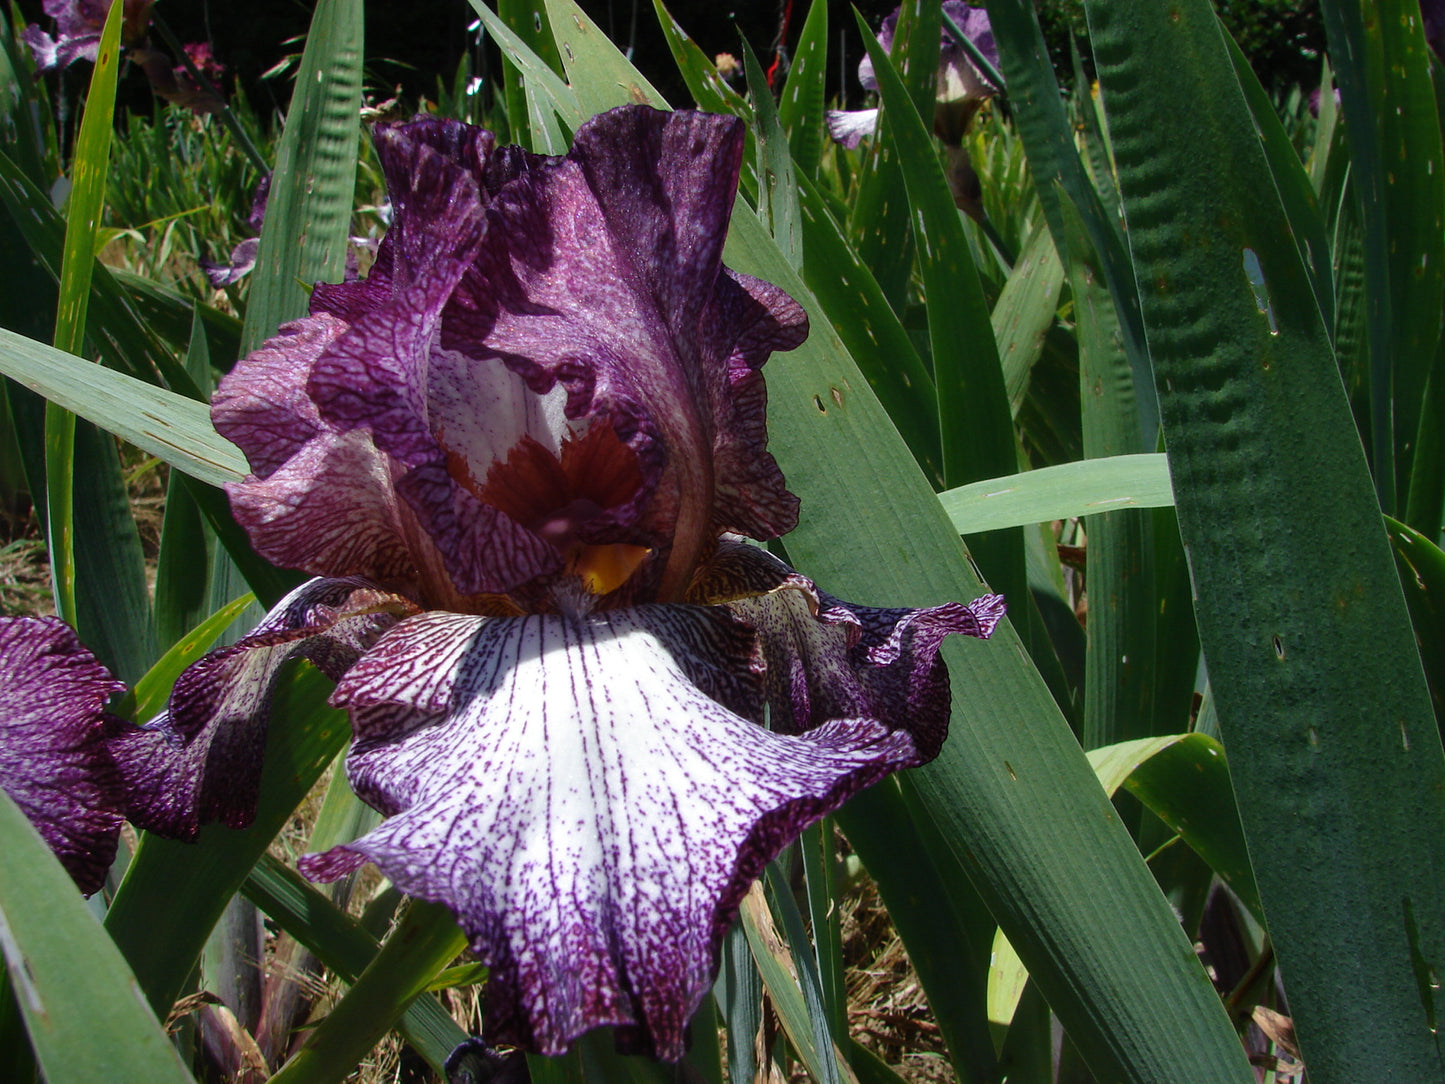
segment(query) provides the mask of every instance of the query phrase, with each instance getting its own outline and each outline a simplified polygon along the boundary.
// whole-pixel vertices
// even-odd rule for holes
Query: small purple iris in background
[[[253,475],[229,488],[235,515],[270,561],[315,574],[241,643],[207,657],[181,677],[165,715],[110,742],[131,820],[185,838],[209,819],[243,825],[254,808],[270,683],[284,659],[301,653],[339,681],[332,703],[349,709],[355,734],[347,768],[355,792],[389,818],[362,839],[301,860],[309,877],[331,880],[372,861],[404,892],[450,906],[488,968],[486,1038],[556,1055],[589,1029],[614,1024],[621,1048],[680,1059],[688,1020],[714,980],[721,941],[751,880],[800,830],[888,773],[932,758],[946,735],[950,689],[938,648],[948,633],[988,636],[1004,612],[998,596],[918,610],[866,608],[838,601],[743,537],[774,538],[795,526],[798,505],[766,447],[764,361],[806,338],[804,310],[780,289],[721,265],[743,148],[744,126],[734,118],[626,107],[587,121],[565,158],[537,157],[457,122],[428,119],[377,128],[376,141],[396,215],[367,280],[315,287],[310,312],[234,367],[212,401],[216,428],[246,451]]]
[[[933,127],[946,149],[949,182],[958,206],[977,219],[982,211],[978,179],[961,144],[973,118],[982,104],[1003,89],[990,84],[956,40],[945,22],[941,34]],[[944,0],[943,11],[996,70],[1000,60],[986,10],[967,6],[962,0]],[[879,110],[875,108],[855,111],[829,111],[826,120],[834,141],[855,149],[863,138],[875,134]],[[877,36],[885,51],[891,50],[900,10],[896,8],[881,24]],[[866,55],[859,64],[859,81],[866,90],[877,92],[878,85],[871,59]]]
[[[172,57],[150,45],[148,34],[154,0],[124,0],[120,39],[129,56],[144,72],[155,95],[202,115],[215,112],[225,104],[213,87],[225,70],[213,56],[209,43],[190,43],[183,47],[192,66],[203,78],[199,81],[185,65],[176,66]],[[80,60],[96,61],[103,26],[110,6],[107,0],[44,0],[43,11],[56,22],[56,37],[52,37],[37,24],[27,25],[20,36],[29,47],[38,72],[63,69]]]
[[[94,61],[97,56],[101,34],[110,5],[106,0],[44,0],[43,7],[45,14],[56,21],[56,38],[52,37],[35,24],[28,25],[22,33],[22,38],[30,48],[38,69],[44,71],[66,67],[82,59]],[[121,40],[123,45],[132,46],[144,40],[154,0],[124,0]]]

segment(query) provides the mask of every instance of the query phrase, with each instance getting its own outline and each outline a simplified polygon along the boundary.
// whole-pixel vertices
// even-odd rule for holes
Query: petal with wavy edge
[[[720,263],[742,146],[742,128],[730,118],[629,107],[602,114],[583,126],[565,160],[511,155],[511,180],[497,188],[475,273],[464,280],[442,327],[443,343],[463,357],[500,357],[540,393],[559,381],[568,389],[567,415],[609,424],[636,455],[645,491],[613,520],[637,519],[638,542],[663,549],[674,543],[694,550],[721,527],[735,527],[766,538],[788,530],[796,520],[796,505],[765,446],[762,381],[747,379],[774,350],[791,349],[807,334],[804,311],[779,289],[727,272]]]
[[[761,707],[753,633],[715,607],[649,606],[598,613],[586,619],[544,616],[492,620],[430,613],[401,622],[341,681],[334,701],[351,708],[357,738],[347,766],[357,792],[392,818],[357,842],[302,859],[304,873],[331,880],[370,859],[405,892],[452,906],[491,972],[488,995],[488,1041],[511,1041],[551,1055],[563,1051],[583,1032],[603,1024],[620,1025],[619,1042],[674,1061],[683,1055],[685,1023],[713,980],[719,943],[746,888],[776,851],[801,829],[886,773],[917,760],[912,739],[868,720],[838,719],[799,737],[773,734],[736,712],[757,718]]]
[[[99,890],[116,853],[124,796],[120,778],[106,745],[108,737],[124,725],[103,711],[108,698],[125,690],[80,642],[73,630],[57,618],[0,617],[0,785],[29,818],[86,895]]]
[[[952,603],[919,609],[862,607],[833,598],[764,550],[727,538],[693,586],[692,601],[717,601],[757,631],[766,666],[765,679],[773,729],[786,733],[802,733],[838,717],[860,717],[878,720],[890,730],[905,730],[914,737],[922,762],[934,758],[946,736],[951,703],[947,668],[938,654],[943,638],[951,633],[987,638],[1004,615],[1003,597],[988,594],[968,604]]]
[[[412,612],[412,605],[356,579],[314,579],[289,593],[250,634],[231,647],[215,650],[184,671],[174,687],[168,709],[146,725],[117,735],[109,746],[127,786],[127,817],[137,825],[175,839],[194,840],[201,824],[219,822],[236,829],[247,826],[255,813],[272,691],[284,663],[302,656],[331,678],[339,679],[401,612]]]

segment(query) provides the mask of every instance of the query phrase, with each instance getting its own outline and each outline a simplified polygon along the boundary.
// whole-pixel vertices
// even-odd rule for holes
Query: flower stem
[[[318,1084],[343,1080],[397,1021],[415,998],[423,993],[432,979],[466,947],[466,939],[449,910],[438,904],[414,899],[379,953],[296,1054],[271,1079],[273,1084]]]

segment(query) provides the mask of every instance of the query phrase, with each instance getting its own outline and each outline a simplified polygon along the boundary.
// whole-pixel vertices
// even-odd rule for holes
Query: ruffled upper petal
[[[585,414],[606,420],[637,456],[646,487],[646,503],[632,526],[663,561],[689,573],[720,528],[771,538],[795,525],[796,505],[765,447],[764,396],[756,371],[772,351],[795,347],[806,334],[806,315],[784,292],[724,270],[720,260],[742,155],[743,127],[733,118],[628,107],[605,113],[582,126],[565,160],[532,160],[496,192],[491,228],[478,259],[476,321],[455,324],[456,349],[501,358],[531,380],[554,379],[568,387],[568,417]],[[597,540],[630,541],[610,534]]]
[[[602,1024],[619,1024],[624,1045],[676,1061],[684,1052],[684,1027],[714,977],[719,943],[745,890],[770,858],[801,829],[886,773],[918,759],[912,738],[867,719],[834,719],[799,737],[773,734],[756,723],[763,707],[754,634],[717,607],[646,606],[572,618],[544,615],[494,620],[446,614],[425,614],[400,623],[341,681],[334,701],[351,709],[357,738],[347,766],[356,792],[392,818],[357,842],[301,860],[304,873],[332,879],[371,859],[405,892],[451,905],[491,971],[488,988],[488,1040],[514,1042],[547,1054],[562,1053],[579,1034]]]
[[[172,838],[194,840],[202,824],[219,822],[233,828],[247,827],[255,813],[272,691],[284,663],[302,656],[331,678],[338,679],[409,604],[355,579],[316,580],[301,585],[283,599],[251,633],[231,647],[215,650],[185,670],[175,684],[168,709],[144,726],[118,733],[109,746],[126,784],[127,815],[136,825]]]
[[[456,122],[425,120],[377,129],[378,146],[396,216],[367,281],[317,287],[310,319],[291,325],[224,380],[213,413],[218,428],[246,450],[256,475],[229,490],[258,549],[276,562],[327,575],[362,575],[407,590],[402,553],[417,544],[413,594],[429,606],[446,606],[478,594],[523,591],[575,572],[586,580],[599,547],[632,547],[621,575],[633,576],[624,598],[677,597],[720,529],[770,537],[792,528],[798,508],[766,446],[765,391],[758,369],[774,350],[795,347],[807,333],[804,311],[777,287],[723,269],[721,251],[739,170],[743,128],[730,118],[633,108],[616,110],[585,123],[566,158],[540,158],[513,148],[493,153],[490,135]],[[618,589],[613,575],[594,578],[599,594]],[[379,479],[381,493],[366,497],[364,479]],[[269,389],[278,380],[287,384],[286,403]]]
[[[80,642],[72,629],[57,618],[0,618],[0,786],[17,802],[86,895],[98,891],[115,856],[124,802],[122,782],[107,747],[107,739],[125,724],[103,712],[108,699],[125,690]]]

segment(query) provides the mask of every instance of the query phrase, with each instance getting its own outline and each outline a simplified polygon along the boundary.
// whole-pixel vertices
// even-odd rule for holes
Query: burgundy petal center
[[[510,450],[505,459],[493,462],[480,484],[473,474],[469,459],[456,451],[448,451],[448,472],[454,480],[478,498],[553,545],[563,557],[566,571],[579,576],[593,594],[606,595],[627,581],[651,550],[638,540],[598,540],[595,536],[605,514],[626,505],[644,484],[635,451],[620,440],[612,426],[596,422],[583,433],[563,436],[558,454],[527,433]]]

